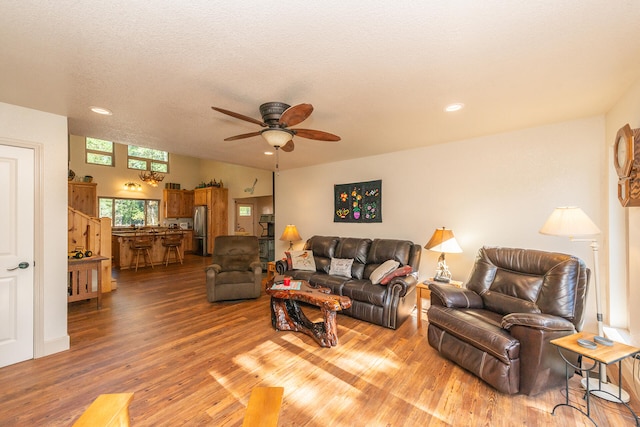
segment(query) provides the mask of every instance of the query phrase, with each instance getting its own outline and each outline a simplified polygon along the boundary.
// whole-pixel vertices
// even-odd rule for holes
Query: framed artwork
[[[382,180],[371,181],[345,184],[338,184],[334,185],[334,222],[369,223],[382,222],[382,206],[381,204]]]

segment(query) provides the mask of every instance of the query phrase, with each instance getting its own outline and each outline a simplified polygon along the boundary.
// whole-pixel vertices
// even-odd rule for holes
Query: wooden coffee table
[[[312,337],[323,347],[332,347],[338,344],[336,316],[337,311],[348,308],[352,305],[351,299],[345,296],[331,294],[329,288],[314,287],[306,281],[301,280],[300,290],[289,290],[271,289],[274,282],[280,282],[281,275],[273,281],[266,284],[266,293],[271,296],[271,314],[273,327],[279,331],[297,331],[302,332]],[[323,318],[322,322],[311,322],[301,310],[298,301],[305,302],[320,307]],[[292,280],[293,284],[299,280]]]

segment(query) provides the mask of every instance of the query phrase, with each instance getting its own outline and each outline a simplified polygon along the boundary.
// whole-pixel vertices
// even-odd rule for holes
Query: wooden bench
[[[284,388],[282,387],[257,387],[252,390],[243,423],[243,427],[276,427],[278,422]]]
[[[98,396],[81,416],[73,425],[73,427],[121,427],[130,426],[129,405],[133,398],[134,393],[119,393],[117,394],[103,394]]]

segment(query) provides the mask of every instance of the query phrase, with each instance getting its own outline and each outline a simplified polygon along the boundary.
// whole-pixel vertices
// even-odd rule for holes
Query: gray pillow
[[[329,271],[329,275],[334,275],[346,277],[351,277],[351,269],[354,259],[331,258],[331,262]]]
[[[374,284],[379,284],[384,277],[388,274],[395,270],[399,267],[399,262],[394,260],[387,260],[375,269],[370,275],[369,280]]]

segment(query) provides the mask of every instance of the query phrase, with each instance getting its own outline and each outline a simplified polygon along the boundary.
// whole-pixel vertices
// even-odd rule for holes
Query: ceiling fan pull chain
[[[279,147],[275,147],[276,153],[276,174],[279,175]]]

